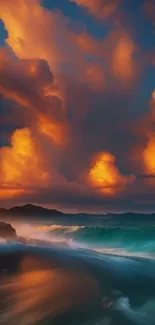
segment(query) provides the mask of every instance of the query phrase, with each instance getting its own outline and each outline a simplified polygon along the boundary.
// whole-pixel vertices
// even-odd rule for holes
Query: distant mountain
[[[9,209],[0,208],[0,217],[8,216],[21,217],[43,217],[62,216],[68,216],[68,214],[66,214],[58,210],[44,208],[40,206],[36,206],[31,204],[27,204],[27,205],[13,207]],[[127,213],[114,213],[100,214],[80,213],[76,214],[72,214],[71,217],[91,217],[89,216],[96,217],[94,216],[99,215],[104,218],[110,217],[108,218],[110,219],[111,218],[123,220],[123,221],[128,220],[139,220],[151,218],[155,218],[155,213],[148,214],[129,212],[125,212]]]
[[[3,215],[10,216],[20,216],[18,217],[27,216],[27,217],[29,216],[33,217],[34,216],[54,216],[59,216],[64,215],[63,212],[57,211],[59,210],[52,209],[48,209],[38,206],[36,206],[31,204],[27,204],[27,205],[20,206],[9,208],[11,209],[0,209],[0,216],[5,216]]]
[[[155,217],[155,213],[140,213],[136,212],[138,213],[134,212],[136,213],[132,212],[125,212],[127,213],[113,214],[107,214],[112,216],[115,217],[122,217],[127,219],[128,217],[128,219],[135,218],[146,218],[147,216],[151,217]]]

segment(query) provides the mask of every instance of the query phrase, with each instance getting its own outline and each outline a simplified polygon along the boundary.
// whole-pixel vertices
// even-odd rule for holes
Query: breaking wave
[[[106,325],[153,325],[155,318],[155,254],[154,228],[129,229],[82,225],[47,224],[45,220],[44,224],[16,223],[17,234],[27,239],[25,243],[0,241],[0,299],[0,325],[12,325],[16,324],[25,325]],[[107,310],[100,304],[104,300],[112,302]],[[115,299],[113,295],[117,290],[121,295]]]
[[[67,240],[69,244],[81,246],[85,248],[96,249],[100,250],[101,253],[104,248],[104,253],[115,253],[119,251],[123,253],[128,252],[135,254],[135,253],[146,254],[151,254],[152,257],[155,253],[155,229],[151,227],[147,229],[146,228],[134,229],[110,228],[99,227],[91,226],[68,226],[52,224],[53,225],[45,225],[37,226],[34,230],[45,235],[49,238],[54,240]]]

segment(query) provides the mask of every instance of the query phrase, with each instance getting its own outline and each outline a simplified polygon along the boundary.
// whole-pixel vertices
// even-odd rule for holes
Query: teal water
[[[72,248],[78,248],[89,249],[100,252],[125,255],[137,255],[151,258],[155,258],[155,223],[154,218],[149,219],[149,217],[143,218],[142,220],[130,218],[125,219],[99,216],[81,217],[70,216],[63,218],[56,218],[30,222],[31,223],[14,224],[20,235],[46,239],[52,242],[61,243]]]
[[[0,325],[13,325],[17,324],[24,325],[155,325],[155,233],[154,220],[131,221],[126,222],[110,218],[94,217],[86,218],[80,217],[69,218],[36,220],[14,221],[12,225],[16,227],[18,235],[25,237],[25,243],[0,241]]]
[[[74,244],[74,242],[79,243],[82,243],[88,245],[88,248],[105,248],[123,250],[127,250],[130,252],[137,252],[146,253],[155,254],[155,229],[151,228],[129,229],[114,228],[92,227],[83,226],[81,227],[72,226],[68,227],[60,226],[58,227],[54,226],[50,228],[52,229],[46,230],[52,236],[60,238],[72,239]]]

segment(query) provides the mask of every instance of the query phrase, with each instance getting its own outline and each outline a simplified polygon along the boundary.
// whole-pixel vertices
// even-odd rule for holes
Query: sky
[[[122,212],[126,211],[155,212],[155,52],[155,0],[149,0],[0,0],[0,207],[8,207],[29,203],[57,208],[70,212]]]

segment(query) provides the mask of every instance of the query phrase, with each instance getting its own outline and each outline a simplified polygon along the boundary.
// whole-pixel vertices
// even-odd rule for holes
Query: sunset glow
[[[3,184],[7,184],[0,192],[3,198],[14,196],[19,196],[24,193],[31,192],[31,187],[38,186],[43,186],[47,185],[48,181],[48,174],[45,170],[44,172],[41,162],[42,159],[37,151],[37,148],[31,132],[28,128],[24,128],[26,129],[17,130],[13,133],[11,141],[12,147],[3,148],[0,150],[1,162],[1,174]],[[12,187],[11,189],[8,187]],[[25,191],[25,187],[27,188]]]
[[[148,173],[150,173],[155,175],[155,135],[149,139],[146,149],[145,149],[143,154],[144,156],[144,162],[146,167],[146,171],[147,169]]]
[[[57,205],[65,209],[81,210],[86,209],[92,204],[92,209],[99,209],[99,205],[107,210],[111,210],[111,204],[118,209],[118,200],[120,209],[141,209],[141,198],[148,197],[144,208],[149,209],[149,201],[153,199],[155,184],[155,94],[153,77],[155,68],[154,37],[154,12],[155,8],[153,0],[144,0],[142,5],[138,2],[128,5],[120,0],[64,0],[64,5],[59,1],[54,1],[26,0],[0,0],[0,161],[0,201],[7,207],[14,202],[18,204],[28,202],[51,206]]]
[[[101,191],[104,194],[111,195],[116,193],[122,190],[127,183],[131,183],[135,179],[131,176],[132,177],[126,177],[120,174],[118,170],[115,165],[115,157],[108,153],[101,153],[97,155],[95,164],[92,168],[89,173],[90,180],[94,186],[96,186],[100,192]]]

